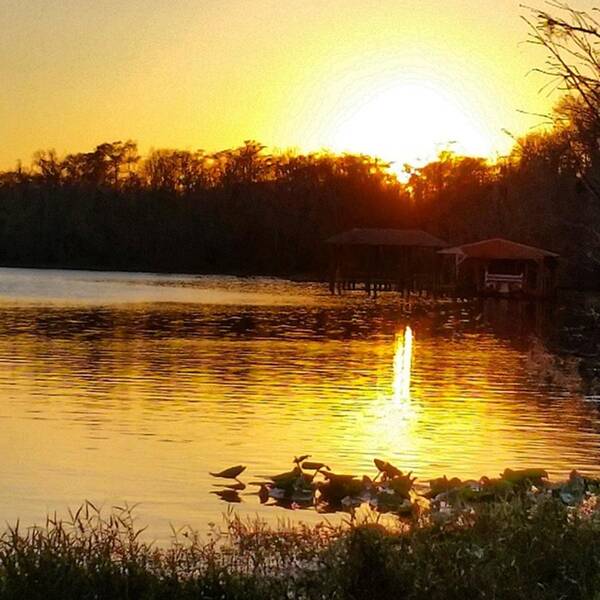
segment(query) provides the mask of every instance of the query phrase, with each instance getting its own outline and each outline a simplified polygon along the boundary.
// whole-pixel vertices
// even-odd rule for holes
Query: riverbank
[[[89,503],[65,520],[49,519],[44,527],[31,529],[17,527],[7,530],[0,539],[0,599],[142,598],[147,599],[179,598],[278,599],[284,598],[370,600],[393,598],[444,600],[471,598],[542,599],[597,599],[600,588],[600,517],[594,501],[575,510],[554,497],[533,504],[523,499],[486,504],[473,511],[457,513],[442,522],[425,518],[383,527],[374,521],[331,526],[326,523],[311,527],[298,525],[270,528],[258,520],[244,521],[230,513],[222,530],[216,529],[205,540],[189,529],[175,530],[171,546],[162,549],[141,540],[140,529],[130,511],[118,508],[111,515],[102,515]]]

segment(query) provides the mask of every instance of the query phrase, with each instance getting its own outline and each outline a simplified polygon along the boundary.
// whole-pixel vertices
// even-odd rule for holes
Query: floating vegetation
[[[389,462],[378,458],[374,459],[375,476],[335,473],[326,463],[306,460],[311,456],[294,457],[292,469],[273,475],[265,475],[258,481],[252,481],[247,485],[258,487],[258,491],[245,494],[257,496],[261,504],[295,510],[312,509],[322,513],[343,511],[353,513],[358,507],[365,506],[377,513],[389,513],[404,519],[413,519],[421,515],[429,516],[434,521],[448,519],[462,513],[467,514],[479,505],[517,500],[526,504],[533,504],[549,497],[557,499],[567,506],[578,506],[600,493],[600,480],[585,476],[573,470],[568,480],[554,483],[549,480],[547,471],[538,467],[518,470],[507,468],[496,477],[483,476],[478,479],[462,480],[456,477],[449,479],[445,476],[429,480],[426,484],[417,486],[417,478],[410,472],[406,473]],[[236,485],[223,486],[222,490],[211,492],[227,502],[240,503],[246,484],[236,479],[246,467],[237,466],[212,475],[223,478],[235,473]]]
[[[209,473],[211,476],[221,478],[232,479],[236,479],[245,471],[246,467],[241,465],[238,465],[233,467],[228,468],[220,472],[215,473],[213,472]]]

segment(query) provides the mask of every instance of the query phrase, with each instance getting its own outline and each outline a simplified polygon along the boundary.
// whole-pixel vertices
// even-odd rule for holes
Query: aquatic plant
[[[323,462],[307,461],[308,455],[294,458],[292,469],[275,475],[264,476],[262,481],[251,482],[250,485],[259,486],[258,497],[262,504],[294,509],[312,508],[320,512],[347,511],[354,517],[355,509],[363,504],[377,513],[390,513],[404,519],[428,519],[435,522],[441,522],[456,514],[467,513],[486,503],[495,503],[516,500],[531,505],[550,497],[558,499],[568,506],[578,506],[600,492],[600,480],[585,476],[573,471],[567,481],[551,483],[547,471],[541,468],[513,469],[507,468],[496,477],[481,476],[478,480],[440,477],[428,481],[428,489],[416,488],[416,479],[411,472],[405,473],[388,461],[373,459],[378,473],[372,478],[367,475],[341,474],[333,471]],[[235,485],[216,492],[224,501],[237,503],[243,500],[237,492],[246,488],[239,480]],[[224,472],[240,468],[235,467]]]
[[[245,471],[246,467],[241,465],[236,465],[238,466],[231,467],[217,473],[213,472],[209,473],[214,477],[230,479],[236,479]]]
[[[388,600],[395,597],[416,600],[452,600],[502,598],[518,600],[595,599],[600,588],[600,520],[597,506],[587,512],[566,504],[558,496],[563,490],[553,487],[549,494],[541,496],[533,506],[525,496],[515,495],[511,499],[481,503],[477,511],[467,513],[455,512],[442,524],[419,517],[403,527],[384,526],[369,520],[345,521],[336,527],[325,522],[311,527],[299,524],[271,527],[258,519],[244,520],[229,511],[223,528],[215,528],[204,538],[189,528],[174,530],[171,544],[161,548],[147,542],[130,509],[119,506],[106,516],[89,502],[63,520],[51,516],[43,527],[24,528],[17,524],[0,535],[0,600],[69,600],[93,598],[161,600],[166,599],[221,599]],[[599,483],[575,474],[565,485],[590,493]]]
[[[294,467],[290,470],[274,475],[264,475],[261,481],[254,481],[249,484],[260,487],[257,496],[262,504],[269,503],[291,509],[314,508],[320,512],[334,512],[340,510],[349,510],[366,503],[379,512],[392,512],[398,515],[411,516],[415,510],[413,488],[415,480],[410,473],[406,474],[388,462],[377,459],[373,462],[379,471],[373,479],[365,475],[358,477],[354,475],[335,473],[324,462],[308,461],[309,455],[304,455],[293,459]],[[228,502],[240,503],[241,499],[237,492],[241,487],[228,486],[224,489],[212,492]],[[218,473],[210,473],[216,477],[222,477],[226,474],[234,473],[238,475],[239,467],[232,467]]]

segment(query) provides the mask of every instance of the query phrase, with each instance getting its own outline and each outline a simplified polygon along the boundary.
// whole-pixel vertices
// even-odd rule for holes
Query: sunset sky
[[[0,0],[0,82],[0,168],[12,167],[19,158],[27,165],[35,149],[54,148],[60,153],[87,150],[104,141],[135,139],[143,153],[153,146],[213,151],[240,144],[245,139],[257,139],[270,147],[361,152],[379,155],[398,164],[428,159],[450,143],[457,151],[491,156],[507,151],[512,141],[501,129],[522,133],[540,121],[517,111],[544,111],[557,99],[538,92],[545,80],[527,72],[544,61],[541,51],[523,42],[528,32],[517,0],[220,0]],[[589,10],[592,2],[579,0],[574,6]]]

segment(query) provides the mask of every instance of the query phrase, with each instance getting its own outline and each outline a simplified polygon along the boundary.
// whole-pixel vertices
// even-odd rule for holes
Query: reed
[[[162,548],[146,541],[131,509],[119,506],[106,516],[88,502],[62,520],[51,516],[43,527],[25,528],[18,524],[7,529],[0,537],[0,599],[164,599],[168,598],[245,599],[381,599],[397,598],[437,600],[473,598],[540,599],[600,599],[600,518],[595,509],[574,510],[556,498],[543,498],[534,505],[515,499],[481,505],[474,511],[456,513],[443,522],[424,517],[388,527],[369,520],[310,526],[283,524],[272,528],[258,519],[244,521],[230,511],[222,529],[215,529],[203,539],[189,527],[174,532],[170,546]]]

